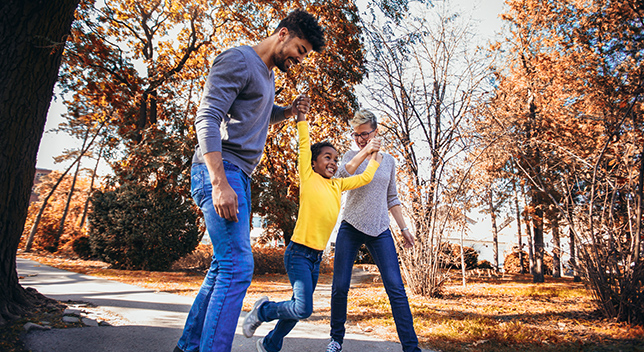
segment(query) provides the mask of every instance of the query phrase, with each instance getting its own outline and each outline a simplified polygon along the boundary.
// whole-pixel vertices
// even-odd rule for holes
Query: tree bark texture
[[[517,228],[517,232],[518,254],[519,258],[520,274],[524,274],[523,262],[525,259],[523,256],[523,250],[522,235],[521,228],[522,224],[521,219],[521,214],[519,204],[519,196],[517,191],[516,182],[513,182],[514,201],[515,205],[516,216]]]
[[[0,122],[0,288],[0,324],[22,314],[29,303],[29,296],[19,283],[16,270],[16,253],[26,218],[29,199],[35,172],[36,158],[61,60],[64,43],[70,31],[73,15],[79,0],[38,1],[34,0],[5,0],[0,7]]]
[[[493,238],[493,256],[494,261],[493,265],[495,270],[498,271],[499,269],[499,260],[498,237],[498,231],[496,219],[496,215],[494,206],[493,195],[491,188],[488,194],[488,204],[491,218]]]
[[[559,222],[556,213],[551,221],[552,240],[553,242],[553,249],[552,253],[553,257],[553,269],[552,274],[554,278],[561,278],[561,242],[559,228]]]
[[[533,216],[537,219],[533,219],[534,249],[534,262],[533,283],[542,283],[545,281],[543,267],[544,250],[543,229],[543,210],[541,210],[541,207],[536,207],[535,216]]]

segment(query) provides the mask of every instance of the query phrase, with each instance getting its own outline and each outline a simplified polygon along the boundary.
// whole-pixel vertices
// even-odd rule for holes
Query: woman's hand
[[[372,159],[374,158],[374,154],[378,154],[381,144],[380,140],[373,138],[347,163],[345,164],[345,168],[347,172],[351,175],[355,174],[359,166],[362,162],[368,158]],[[380,156],[379,162],[382,160],[382,156]]]
[[[381,142],[380,139],[376,138],[372,138],[367,144],[364,148],[364,150],[367,154],[371,154],[377,152],[379,152],[381,146]]]
[[[371,160],[375,160],[379,163],[381,163],[383,158],[382,154],[378,152],[375,152],[371,154],[370,157]]]
[[[412,248],[414,245],[415,238],[414,237],[409,230],[410,229],[404,229],[402,232],[402,233],[404,240],[404,248]]]

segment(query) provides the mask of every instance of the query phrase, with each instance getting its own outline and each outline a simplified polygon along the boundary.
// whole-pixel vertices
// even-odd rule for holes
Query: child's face
[[[337,169],[338,156],[338,152],[333,148],[326,146],[322,148],[320,153],[317,157],[317,159],[312,162],[312,167],[315,172],[326,178],[331,178],[335,173]]]

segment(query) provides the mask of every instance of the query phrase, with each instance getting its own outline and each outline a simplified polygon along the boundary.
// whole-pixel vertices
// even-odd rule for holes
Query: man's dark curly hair
[[[311,162],[312,164],[314,160],[317,160],[317,158],[320,154],[323,147],[330,147],[337,151],[337,149],[331,143],[327,141],[322,141],[324,142],[319,142],[312,145],[311,144],[311,149],[312,157]]]
[[[274,33],[278,32],[280,28],[287,28],[290,33],[298,37],[307,40],[312,45],[312,49],[317,52],[321,52],[325,46],[324,31],[319,25],[317,20],[314,16],[302,9],[296,9],[283,19],[282,19]]]

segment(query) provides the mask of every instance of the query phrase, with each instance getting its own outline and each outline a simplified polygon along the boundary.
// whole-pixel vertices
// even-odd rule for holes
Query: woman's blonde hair
[[[349,124],[354,128],[358,126],[368,122],[371,124],[371,128],[374,129],[377,127],[377,119],[375,115],[371,112],[367,110],[360,110],[355,113],[353,118],[349,120]]]

